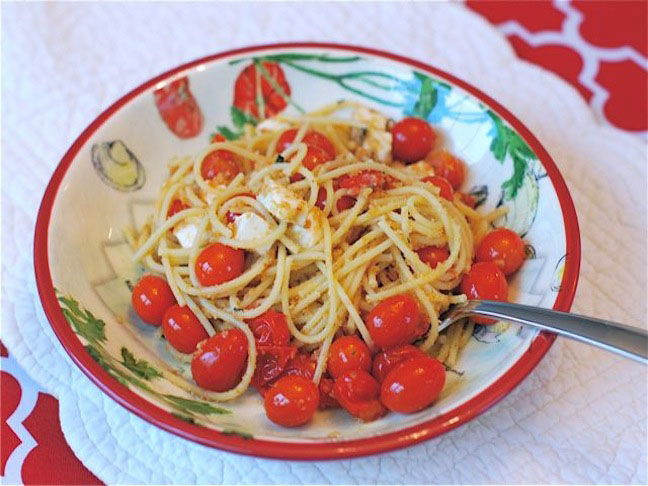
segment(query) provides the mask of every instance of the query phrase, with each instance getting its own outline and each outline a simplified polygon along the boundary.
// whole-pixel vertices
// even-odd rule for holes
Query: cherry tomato
[[[217,285],[231,280],[239,276],[243,273],[245,252],[241,249],[237,249],[218,243],[214,243],[202,250],[197,259],[195,265],[195,270],[197,278],[201,285],[206,286]]]
[[[340,405],[352,415],[360,419],[365,422],[369,422],[378,419],[386,413],[386,409],[381,403],[379,399],[379,385],[375,379],[365,370],[353,370],[347,372],[336,379],[334,386],[334,395]]]
[[[168,308],[162,320],[162,327],[163,333],[166,339],[172,347],[182,353],[188,354],[194,352],[199,342],[203,341],[209,337],[206,331],[194,313],[186,306],[180,306],[176,304]]]
[[[401,413],[413,413],[428,406],[437,399],[442,390],[445,383],[445,369],[442,363],[435,359],[427,356],[411,358],[400,363],[388,373],[381,385],[380,400],[389,410]]]
[[[290,96],[291,90],[289,85],[286,80],[284,72],[277,62],[264,61],[261,64],[264,69],[260,70],[259,77],[261,81],[261,93],[265,106],[265,117],[271,117],[283,110],[287,106],[286,97]],[[255,117],[259,117],[259,107],[257,103],[257,66],[253,63],[246,67],[238,76],[235,82],[234,89],[234,98],[233,105],[244,113],[249,113]],[[269,77],[271,81],[267,79]]]
[[[446,247],[427,246],[421,248],[416,251],[419,257],[423,262],[427,264],[434,269],[438,264],[443,262],[449,258],[450,254]]]
[[[374,357],[372,369],[372,375],[377,379],[379,383],[382,383],[389,372],[398,364],[405,360],[417,357],[423,357],[428,356],[418,348],[412,345],[406,344],[385,350],[379,353]]]
[[[188,208],[189,206],[185,205],[180,199],[176,198],[172,202],[169,206],[169,208],[167,212],[167,218],[171,217],[175,214],[183,210]]]
[[[288,346],[291,336],[287,323],[286,317],[283,313],[270,309],[260,315],[246,321],[253,333],[256,341],[259,346],[269,345],[278,346]]]
[[[435,176],[425,177],[422,181],[430,183],[439,188],[440,192],[439,195],[443,198],[449,201],[453,201],[453,190],[452,186],[449,181],[445,178],[437,175],[433,175]]]
[[[231,181],[237,174],[241,172],[241,168],[233,153],[226,150],[214,150],[205,156],[202,162],[201,169],[201,175],[206,180],[210,180],[219,176],[226,182]]]
[[[323,151],[323,156],[326,157],[326,161],[333,160],[336,155],[336,151],[333,145],[327,137],[321,133],[313,130],[311,130],[306,132],[302,140],[308,147],[314,147]],[[292,144],[296,136],[298,129],[290,129],[283,132],[280,136],[277,142],[276,149],[278,153],[282,152]]]
[[[427,122],[419,118],[412,117],[408,117],[401,120],[394,125],[391,131],[393,139],[392,146],[392,153],[395,159],[408,163],[415,162],[424,158],[431,150],[436,140],[436,134]]]
[[[333,342],[329,352],[327,369],[333,378],[337,378],[348,371],[360,369],[367,371],[371,369],[372,360],[370,351],[364,341],[356,336],[342,336]]]
[[[212,135],[209,143],[224,142],[227,140],[222,134],[218,133],[217,133],[213,135]]]
[[[508,286],[505,275],[495,263],[491,262],[480,262],[472,265],[471,269],[463,278],[460,285],[460,289],[462,293],[466,294],[469,299],[483,299],[501,301],[508,301]],[[473,320],[477,323],[486,325],[495,323],[492,319],[481,317],[473,317]]]
[[[336,205],[338,211],[341,212],[350,209],[355,205],[356,201],[356,199],[350,196],[345,195],[338,198]]]
[[[288,427],[294,427],[302,425],[309,421],[314,414],[318,406],[319,400],[319,392],[317,387],[311,380],[298,376],[285,376],[277,381],[268,392],[265,397],[264,406],[268,418],[276,424]]]
[[[441,150],[439,151],[431,152],[425,160],[434,168],[435,175],[443,177],[449,181],[453,189],[457,190],[462,184],[465,178],[465,173],[466,171],[464,163],[459,159],[446,150]]]
[[[327,196],[327,192],[325,188],[324,187],[320,187],[318,191],[318,194],[317,199],[315,205],[317,207],[321,210],[324,210],[326,203]]]
[[[368,187],[374,189],[385,189],[388,185],[388,177],[381,172],[373,170],[364,170],[352,175],[346,175],[340,178],[338,184],[340,188],[348,189],[350,194],[353,196],[357,196],[363,188]]]
[[[155,276],[149,275],[141,278],[132,290],[131,301],[134,309],[138,315],[144,322],[157,326],[161,324],[165,313],[168,308],[177,303],[171,289],[165,279]]]
[[[203,126],[203,116],[197,103],[189,88],[189,81],[187,77],[183,77],[175,80],[161,88],[154,91],[154,99],[159,112],[170,131],[180,138],[184,139],[193,137],[199,134]]]
[[[290,360],[281,376],[301,376],[312,381],[316,368],[317,362],[312,356],[304,353],[298,353]],[[323,409],[330,408],[336,408],[340,406],[334,396],[333,391],[334,382],[330,378],[322,377],[319,384],[320,400],[319,407]]]
[[[461,201],[469,207],[473,209],[475,208],[477,204],[477,200],[476,199],[473,195],[466,193],[460,193]]]
[[[200,387],[217,392],[228,391],[238,384],[246,367],[248,343],[245,335],[240,329],[230,329],[218,333],[200,343],[194,354],[191,364],[191,370],[193,378]]]
[[[487,234],[480,243],[476,252],[476,261],[481,262],[491,261],[501,268],[505,275],[510,275],[519,269],[525,258],[525,247],[524,243],[518,234],[506,228],[499,228]]]
[[[366,319],[366,324],[370,334],[376,346],[384,349],[403,344],[408,344],[425,333],[429,325],[425,323],[416,300],[408,294],[399,294],[386,299],[374,307],[369,313]]]
[[[239,215],[240,217],[242,213],[227,211],[225,217],[227,222],[230,223],[234,223],[234,222]]]
[[[340,407],[340,406],[334,395],[334,386],[335,382],[331,379],[322,377],[320,380],[319,389],[320,397],[319,408],[322,409],[332,408],[336,408]]]
[[[271,382],[280,376],[289,362],[297,353],[297,349],[293,346],[282,346],[265,345],[257,347],[257,355],[255,372],[250,383],[257,388],[263,387]]]

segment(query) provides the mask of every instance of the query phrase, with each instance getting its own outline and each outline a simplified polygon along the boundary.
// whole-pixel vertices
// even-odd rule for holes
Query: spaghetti
[[[458,191],[448,201],[436,184],[422,180],[421,175],[435,173],[426,160],[407,165],[392,160],[390,119],[357,103],[338,102],[301,117],[274,117],[255,127],[247,125],[240,140],[217,140],[195,158],[172,159],[169,165],[169,176],[161,190],[153,212],[143,227],[126,231],[134,252],[134,262],[141,262],[151,273],[164,275],[178,304],[190,308],[209,337],[232,327],[243,332],[247,340],[247,364],[238,385],[224,392],[211,392],[178,379],[173,381],[198,395],[219,401],[234,399],[246,390],[255,372],[257,350],[254,335],[246,323],[273,309],[284,313],[293,346],[317,355],[313,382],[318,383],[326,371],[329,349],[336,335],[358,334],[371,350],[377,349],[364,318],[382,300],[405,293],[414,297],[428,328],[416,343],[422,351],[452,366],[472,332],[473,322],[458,322],[439,334],[439,316],[452,304],[466,301],[466,295],[453,293],[473,264],[474,250],[501,211],[483,215],[471,208]],[[245,252],[241,272],[219,283],[203,284],[196,269],[202,251],[214,243]],[[205,164],[216,157],[237,161],[238,173],[222,171],[214,177],[205,178]],[[421,259],[419,249],[426,247],[446,247],[448,257],[433,267]],[[328,145],[318,144],[314,133],[327,139]],[[181,360],[190,361],[192,356],[175,352]],[[293,140],[284,141],[287,131],[293,133]]]

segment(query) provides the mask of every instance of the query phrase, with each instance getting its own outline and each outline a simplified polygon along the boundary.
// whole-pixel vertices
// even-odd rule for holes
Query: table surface
[[[485,17],[506,35],[519,57],[553,71],[577,88],[593,109],[601,122],[631,132],[644,139],[648,133],[648,114],[646,57],[648,49],[647,3],[642,1],[618,2],[594,2],[572,1],[572,5],[582,13],[582,20],[575,35],[568,25],[564,14],[548,2],[469,2],[467,6]],[[2,390],[1,411],[0,476],[19,477],[8,470],[20,471],[20,476],[25,484],[102,484],[77,458],[63,438],[58,418],[58,401],[34,383],[12,358],[10,352],[0,343],[2,366],[0,386]],[[2,22],[20,22],[20,19],[4,14]],[[624,49],[627,55],[619,57],[610,56],[610,52]],[[17,448],[22,443],[30,443],[32,448]],[[3,34],[3,51],[6,40]]]

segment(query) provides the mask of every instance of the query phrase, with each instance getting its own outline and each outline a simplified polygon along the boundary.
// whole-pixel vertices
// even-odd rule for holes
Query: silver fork
[[[518,304],[483,300],[473,300],[453,307],[443,315],[439,330],[443,329],[460,319],[471,316],[483,316],[501,320],[510,321],[545,330],[602,348],[645,364],[648,364],[648,333],[642,329],[600,319],[536,307]]]

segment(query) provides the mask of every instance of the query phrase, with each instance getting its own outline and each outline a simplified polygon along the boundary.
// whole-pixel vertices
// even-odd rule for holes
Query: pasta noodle
[[[197,158],[174,159],[169,163],[170,175],[160,191],[154,214],[141,228],[125,230],[127,239],[134,249],[133,261],[142,263],[150,272],[164,274],[179,305],[188,305],[209,336],[232,326],[243,331],[248,341],[248,363],[239,385],[223,393],[208,392],[189,384],[181,385],[194,394],[218,401],[234,399],[246,390],[255,371],[255,338],[245,322],[273,308],[284,312],[295,346],[319,350],[313,381],[318,382],[326,370],[328,349],[338,333],[358,333],[371,350],[375,348],[363,316],[382,300],[406,292],[415,297],[430,329],[417,343],[422,350],[452,365],[473,331],[473,322],[458,322],[439,334],[439,317],[451,304],[464,301],[466,296],[452,294],[473,262],[474,248],[503,210],[483,215],[462,202],[458,193],[452,202],[441,197],[438,186],[421,181],[419,175],[408,166],[395,163],[367,144],[367,123],[358,117],[344,118],[339,111],[367,109],[353,102],[335,103],[301,117],[277,116],[281,129],[267,130],[247,124],[240,140],[212,142]],[[235,278],[212,286],[201,285],[194,266],[202,250],[215,242],[245,251],[245,270]],[[230,179],[219,176],[206,181],[201,169],[204,157],[216,151],[228,151],[241,162],[242,171]],[[336,152],[336,158],[314,165],[309,162],[310,148],[304,140],[311,129],[327,135]],[[434,268],[422,261],[416,250],[429,245],[448,247],[449,257]],[[291,127],[296,133],[287,147],[279,146],[281,133]],[[368,181],[356,186],[340,182],[366,176]],[[175,213],[171,211],[179,198],[183,207]]]

